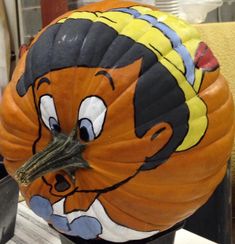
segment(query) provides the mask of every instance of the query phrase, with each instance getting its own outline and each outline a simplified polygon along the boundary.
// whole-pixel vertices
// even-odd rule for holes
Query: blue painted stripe
[[[138,11],[134,9],[126,8],[119,8],[117,9],[113,9],[110,11],[117,12],[122,12],[127,13],[131,15],[135,18],[139,18],[137,17],[141,16],[141,13]]]
[[[173,47],[174,51],[175,50],[179,53],[183,60],[184,64],[186,68],[186,73],[185,75],[188,81],[192,86],[194,82],[194,75],[195,67],[192,59],[187,49],[182,43],[182,42],[180,38],[175,31],[170,28],[170,27],[163,23],[158,21],[155,17],[147,15],[143,15],[138,18],[148,21],[150,23],[155,27],[161,31],[171,40]]]
[[[188,82],[193,86],[195,79],[195,66],[190,54],[186,47],[182,44],[182,42],[180,38],[175,31],[168,26],[164,23],[161,22],[156,18],[152,16],[148,15],[143,15],[138,11],[133,9],[125,8],[121,8],[119,9],[113,9],[112,11],[124,12],[125,13],[131,14],[134,18],[136,18],[144,20],[148,22],[154,27],[158,29],[162,32],[163,32],[166,37],[170,40],[173,46],[173,48],[181,57],[185,66],[186,72],[185,70],[185,75]]]

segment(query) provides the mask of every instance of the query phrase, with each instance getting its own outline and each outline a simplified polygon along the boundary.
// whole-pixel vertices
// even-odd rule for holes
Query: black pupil
[[[88,142],[89,140],[89,134],[86,127],[84,127],[84,126],[80,128],[80,137],[83,141]]]
[[[51,130],[58,132],[60,132],[60,127],[56,119],[52,117],[49,118],[49,123]]]
[[[53,124],[52,127],[52,129],[58,132],[60,132],[60,126],[57,124]]]

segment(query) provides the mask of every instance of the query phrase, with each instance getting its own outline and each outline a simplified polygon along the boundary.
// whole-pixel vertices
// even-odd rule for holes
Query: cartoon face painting
[[[102,239],[115,242],[144,239],[167,229],[188,216],[207,200],[209,196],[208,189],[196,187],[192,179],[192,175],[199,180],[205,178],[207,173],[198,169],[198,160],[202,162],[203,168],[209,167],[210,174],[217,166],[209,166],[209,160],[201,155],[197,148],[207,144],[211,136],[207,104],[211,98],[206,93],[199,97],[199,92],[210,86],[210,76],[217,77],[219,73],[217,61],[206,44],[201,41],[194,29],[176,18],[149,8],[133,4],[133,6],[122,6],[101,11],[82,10],[69,13],[46,28],[36,39],[23,59],[24,70],[18,70],[18,78],[14,84],[18,102],[23,103],[34,117],[32,121],[26,122],[23,130],[28,130],[27,123],[31,125],[28,137],[29,150],[24,152],[24,157],[17,161],[11,173],[18,182],[30,208],[60,232],[88,240],[95,239]],[[223,175],[223,169],[215,180],[202,182],[212,190]],[[191,200],[180,204],[182,195]],[[6,167],[13,159],[6,159]],[[195,193],[198,197],[194,199]]]

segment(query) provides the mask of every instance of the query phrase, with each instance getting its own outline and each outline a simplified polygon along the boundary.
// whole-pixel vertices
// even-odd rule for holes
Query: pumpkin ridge
[[[34,122],[32,117],[31,119],[26,112],[21,108],[15,98],[14,91],[15,87],[14,87],[11,82],[10,84],[9,91],[8,97],[9,95],[8,100],[10,97],[11,101],[7,101],[13,104],[14,102],[14,106],[17,107],[17,112],[19,111],[22,115],[20,116],[24,117],[24,120],[28,121],[30,123],[31,127],[35,129],[36,128],[38,127],[36,126],[35,125],[35,120]],[[27,101],[28,99],[28,104],[32,103],[31,102],[31,100],[30,102],[28,98]]]
[[[172,65],[185,77],[186,81],[187,82],[188,82],[185,76],[186,74],[186,68],[184,64],[183,62],[183,64],[184,70],[181,70],[178,66],[177,68],[177,64],[174,63],[167,57],[171,54],[176,52],[177,51],[173,50],[170,48],[164,52],[160,52],[156,47],[151,44],[149,44],[153,47],[152,48],[156,50],[160,55],[158,58],[159,62],[162,63],[161,61],[165,59],[168,62]],[[199,44],[200,40],[200,39],[196,37],[190,37],[189,39],[183,42],[183,39],[182,42],[181,46],[183,46],[187,49],[188,48],[184,45],[186,44],[190,43],[188,42],[197,41]],[[193,59],[192,55],[190,53],[191,59]],[[165,67],[168,69],[166,66]]]
[[[217,104],[217,107],[219,107],[225,104],[228,100],[232,98],[230,92],[229,93],[229,88],[225,83],[223,80],[223,84],[220,85],[220,87],[226,88],[226,91],[222,92],[224,93],[222,99],[223,97],[224,101],[225,102]],[[220,81],[218,77],[215,82],[209,85],[206,89],[202,90],[199,94],[202,99],[203,99],[204,96],[207,97],[207,93],[211,91],[211,90],[215,90],[213,89],[213,85],[217,85],[217,82],[221,82]],[[221,98],[220,91],[218,91],[220,90],[216,91],[216,96]],[[211,110],[211,109],[210,107],[210,112],[207,114],[210,114],[214,112],[215,111],[217,110]],[[216,109],[215,107],[214,109]],[[228,96],[230,97],[227,97]]]
[[[49,73],[53,70],[51,66],[53,65],[51,65],[52,59],[52,57],[54,53],[55,44],[56,38],[60,32],[61,28],[62,28],[62,24],[60,24],[59,27],[54,34],[52,38],[54,39],[52,39],[51,48],[49,50],[49,57],[48,57],[50,61],[49,66],[49,70],[48,74]]]
[[[97,68],[100,67],[102,67],[102,65],[99,65],[102,63],[103,59],[104,58],[106,53],[108,53],[109,49],[108,47],[107,51],[103,54],[102,60],[101,58],[100,62],[97,66]],[[91,81],[89,85],[87,86],[87,90],[89,90],[89,89],[92,85],[92,80],[96,78],[95,76],[94,76]],[[100,82],[99,84],[94,91],[95,94],[100,87],[102,83]],[[118,34],[117,32],[117,37],[116,36],[110,44],[109,47],[110,47],[115,40],[118,36]],[[92,22],[94,23],[90,26],[92,27],[92,25],[95,25],[93,24],[97,22]],[[130,84],[130,86],[132,85],[134,81]],[[119,59],[115,62],[118,63]],[[110,108],[111,103],[109,106],[109,110]],[[115,97],[113,101],[117,100],[115,99]],[[105,23],[100,22],[103,24]],[[125,92],[125,91],[126,90],[122,91]],[[135,44],[134,42],[133,45]],[[98,119],[97,117],[96,119]],[[90,32],[90,29],[89,30]],[[79,61],[79,58],[78,59]],[[115,67],[115,64],[114,65]]]
[[[151,10],[150,8],[149,12]],[[114,40],[115,40],[115,39],[114,38]]]
[[[106,198],[104,195],[102,198],[102,204],[103,202],[105,206],[103,207],[107,207],[108,206],[112,211],[113,213],[113,209],[115,209],[119,212],[123,212],[124,213],[132,219],[138,220],[141,223],[143,223],[143,219],[139,217],[138,219],[136,216],[136,215],[128,213],[127,210],[122,209],[116,204],[112,201],[112,209],[110,205],[111,205],[109,200],[106,200]],[[171,221],[163,223],[160,223],[154,224],[153,221],[146,221],[145,219],[145,224],[151,225],[153,229],[147,231],[157,230],[156,229],[156,228],[159,229],[159,225],[160,226],[164,228],[167,228],[170,224],[170,223],[174,221],[175,222],[178,220],[179,223],[179,217],[177,216],[173,221],[171,218]],[[187,212],[186,216],[182,216],[180,221],[186,218],[189,214]],[[171,205],[167,207],[165,208],[171,207],[175,204],[173,203],[168,205]],[[119,222],[116,222],[120,225],[123,225]],[[107,213],[111,219],[113,218]],[[141,231],[143,230],[139,229],[137,230]],[[179,207],[180,207],[183,205],[181,204]],[[160,229],[161,231],[164,229]],[[208,200],[208,195],[207,198]],[[105,204],[104,202],[105,200]],[[161,205],[163,205],[162,203]],[[204,201],[205,203],[205,200]],[[165,203],[164,204],[165,206]]]
[[[192,200],[188,201],[184,201],[183,200],[181,204],[180,202],[170,201],[169,200],[167,201],[168,202],[157,199],[150,199],[143,198],[146,200],[153,201],[157,203],[158,203],[163,206],[163,205],[167,205],[169,206],[165,208],[170,209],[172,208],[168,205],[174,205],[175,206],[182,207],[182,203],[184,203],[185,204],[190,204],[195,202],[196,204],[197,200],[202,199],[200,200],[207,198],[208,200],[210,193],[211,195],[211,189],[209,192],[204,194],[198,198],[194,198],[192,202]],[[138,199],[141,199],[141,197],[135,194],[124,191],[119,188],[116,190],[121,191],[121,193],[129,196],[135,198],[135,202],[138,202]],[[220,171],[216,173],[218,174],[216,175],[221,175],[221,171]],[[106,199],[105,195],[102,194],[102,198]],[[224,164],[222,168],[221,166],[221,170],[225,169]],[[119,206],[117,206],[115,205],[117,208],[118,209],[120,209]],[[223,176],[217,176],[220,178]],[[217,187],[213,187],[214,190]],[[114,205],[114,203],[112,201],[112,205]],[[176,191],[177,193],[177,188]],[[121,211],[123,211],[122,209]],[[160,199],[160,196],[159,197]],[[108,200],[107,201],[108,203]]]
[[[225,166],[224,164],[222,165],[221,165],[217,168],[216,168],[217,172],[213,172],[208,176],[204,178],[202,178],[197,182],[198,181],[192,182],[182,182],[174,184],[175,183],[163,182],[165,183],[158,182],[154,185],[155,184],[151,184],[151,186],[147,186],[146,188],[149,188],[156,189],[156,191],[160,191],[160,189],[163,189],[162,192],[166,190],[165,189],[167,190],[167,188],[172,188],[172,186],[176,186],[176,188],[181,188],[181,190],[183,186],[184,191],[188,190],[188,188],[193,187],[197,188],[199,185],[204,184],[204,186],[208,185],[208,180],[210,180],[220,172],[224,170]],[[142,184],[137,182],[135,182],[131,184],[136,188],[137,188],[140,186],[142,186]],[[123,189],[117,189],[121,191],[127,192],[127,188],[126,190],[124,185]],[[165,202],[160,196],[159,197],[158,201],[163,202]],[[130,192],[129,193],[137,196],[139,195],[132,193],[134,192],[130,190]],[[211,190],[206,193],[205,194],[208,194],[213,190],[209,189]],[[200,197],[206,196],[204,194],[204,192],[202,196],[201,194]],[[213,187],[213,189],[215,188],[217,187]],[[144,197],[146,198],[146,194]],[[143,192],[142,196],[144,194]],[[148,196],[153,196],[151,195],[150,195]],[[195,198],[194,198],[192,199],[197,199]],[[175,202],[173,201],[172,201],[170,202]],[[167,201],[169,201],[168,199]]]
[[[53,217],[44,219],[55,227],[61,225],[66,225],[62,218],[68,222],[67,228],[57,230],[69,235],[78,236],[88,233],[88,240],[95,238],[122,242],[149,237],[160,231],[165,230],[191,215],[206,202],[224,176],[232,147],[235,129],[232,97],[228,86],[219,69],[212,70],[217,61],[211,53],[203,55],[203,46],[197,30],[186,23],[173,16],[139,4],[112,0],[108,0],[63,15],[42,30],[18,64],[0,109],[0,150],[5,157],[6,168],[13,177],[24,170],[28,175],[35,170],[43,175],[27,186],[20,184],[21,191],[30,207],[37,212],[49,211]],[[71,128],[74,133],[65,158],[64,151],[56,146],[51,148],[52,153],[47,155],[48,144],[53,137],[60,135],[67,142],[71,134]],[[89,163],[90,169],[77,169],[77,154],[73,151],[76,147],[85,149],[81,153],[82,160]],[[89,229],[79,217],[83,215],[94,219],[94,223],[99,224],[99,234],[88,220]],[[51,155],[66,160],[55,165]],[[38,89],[43,78],[51,79]],[[59,166],[60,170],[51,172]],[[32,206],[29,199],[34,199]],[[198,62],[199,55],[203,58]],[[41,107],[41,101],[46,108]],[[134,230],[142,231],[137,234]],[[113,224],[120,223],[120,227]]]
[[[143,79],[143,76],[147,74],[147,73],[153,71],[151,70],[155,65],[159,65],[160,61],[159,63],[159,60],[156,62],[151,66],[143,73],[142,72],[138,78],[139,81],[142,77]],[[168,93],[164,94],[161,95],[163,96],[158,97],[158,100],[163,97],[167,95],[173,91],[174,91],[171,87],[171,90],[167,89],[166,89]],[[174,89],[175,89],[179,87],[176,79],[175,77],[176,84],[175,82]],[[132,84],[132,82],[129,87],[125,88],[127,89],[123,91],[123,93],[127,91]],[[112,104],[112,103],[108,106],[110,107]],[[170,72],[167,68],[165,68],[169,71],[167,72]],[[120,97],[122,94],[121,92]],[[194,97],[193,95],[192,99]],[[135,82],[134,80],[133,83]],[[157,80],[156,82],[158,82]],[[188,101],[187,99],[186,101]],[[115,103],[115,100],[114,101]]]
[[[138,81],[139,78],[134,80],[130,83],[131,84],[126,87],[125,88],[123,91],[124,92],[121,92],[119,96],[116,98],[109,104],[108,109],[109,111],[112,107],[112,106],[116,104],[116,102],[117,102],[123,98],[121,97],[127,94],[125,93],[127,93],[131,90],[133,86],[135,86],[137,81]]]
[[[77,71],[76,73],[74,69],[74,71],[75,73],[73,85],[73,89],[72,93],[74,94],[71,94],[71,98],[75,96],[76,81],[79,74]],[[76,63],[78,63],[79,57],[80,59],[81,50],[83,46],[84,45],[81,45],[79,51],[78,49],[78,54],[76,59]],[[83,42],[83,44],[85,39],[86,39],[89,32],[92,26],[92,23],[91,23],[86,32]],[[77,124],[78,118],[79,108],[77,108],[76,122]],[[89,88],[89,86],[86,87],[88,88],[84,91],[86,92]],[[93,82],[89,83],[92,84],[92,83]],[[80,105],[81,104],[77,105],[80,106]]]
[[[202,146],[204,147],[200,147],[198,146],[192,149],[195,151],[202,151],[202,149],[206,149],[206,148],[211,146],[211,147],[213,146],[209,144],[213,143],[213,144],[218,142],[222,140],[227,136],[230,135],[230,137],[233,133],[231,132],[233,132],[235,128],[233,125],[233,127],[228,130],[230,131],[226,131],[226,133],[221,137],[217,138],[213,141],[212,142],[208,142],[208,144],[204,145]],[[171,158],[176,157],[176,155],[181,153],[183,152],[177,152],[170,157],[173,157]],[[229,158],[228,156],[227,161]],[[188,150],[190,150],[189,148]],[[186,149],[185,151],[187,151]]]
[[[202,155],[203,154],[202,149],[205,150],[210,147],[214,147],[214,145],[209,145],[212,143],[220,143],[221,140],[224,140],[225,137],[231,137],[233,134],[235,127],[234,125],[232,128],[223,135],[223,137],[218,138],[214,141],[207,145],[203,146],[203,148],[198,148],[198,146],[192,150],[196,151],[200,151]],[[177,152],[175,153],[171,155],[171,159],[172,159],[176,158],[175,159],[182,156],[179,155],[183,152]],[[228,155],[227,157],[226,155],[226,160],[220,163],[226,164],[225,163],[225,161],[229,160],[230,155]]]
[[[104,150],[107,145],[109,146],[112,146],[116,144],[121,144],[123,142],[130,142],[128,143],[134,142],[140,139],[126,139],[118,140],[116,139],[120,139],[121,138],[114,137],[116,140],[116,141],[104,143],[99,143],[101,142],[94,143],[90,146],[94,147],[93,146],[101,149],[104,148]],[[145,138],[148,138],[150,141],[152,136],[152,135],[150,135]],[[126,132],[125,134],[122,134],[119,136],[128,135]]]
[[[7,141],[9,141],[13,144],[15,143],[17,145],[23,144],[23,143],[27,146],[31,147],[31,142],[30,144],[29,140],[21,138],[18,138],[20,137],[14,135],[10,130],[9,132],[9,128],[7,128],[5,123],[2,123],[2,120],[0,123],[0,131],[1,131],[4,129],[5,133],[6,133],[8,138]],[[16,140],[22,140],[20,141],[16,142],[18,141]],[[1,136],[2,136],[2,132],[1,132]]]
[[[120,99],[121,101],[121,97],[127,93],[133,88],[131,87],[133,84],[134,83],[135,86],[135,82],[132,83],[115,99],[111,104],[110,103],[108,109],[109,111],[112,107],[114,105],[119,102]],[[159,115],[159,117],[168,114],[168,112],[170,112],[174,111],[180,107],[180,106],[185,105],[186,101],[184,103],[180,103],[177,107],[172,108],[172,110],[169,110],[164,113]],[[150,122],[152,121],[148,121],[148,123],[144,124],[141,125],[143,126],[139,126],[136,128],[146,127],[144,126]],[[151,107],[152,106],[154,106],[150,104],[149,106],[141,110],[143,110],[144,111]],[[144,73],[138,78],[139,80],[143,75]],[[170,90],[168,93],[168,94],[174,91]],[[163,95],[159,98],[164,98],[164,93]],[[178,86],[176,85],[173,86],[176,88],[178,88]],[[127,133],[123,134],[121,135],[127,135]],[[192,98],[193,99],[195,96],[192,97]],[[198,119],[201,117],[196,118]],[[104,145],[104,143],[101,144]],[[156,119],[152,120],[153,121]],[[108,142],[107,144],[109,144]],[[176,82],[177,84],[177,81]]]
[[[59,31],[59,30],[58,29],[58,31]]]
[[[116,208],[120,213],[120,211],[123,212],[131,218],[133,218],[138,221],[138,222],[143,223],[143,220],[139,218],[136,217],[138,216],[132,216],[134,215],[130,214],[122,209],[116,205],[115,206],[112,202],[112,208]],[[148,222],[145,221],[145,222],[147,225],[151,225],[153,229],[152,230],[152,231],[156,230],[156,226],[152,223]],[[102,204],[105,200],[106,204],[110,205],[110,203],[107,199],[106,201],[106,197],[104,196],[102,196],[102,202],[101,200]],[[112,219],[106,209],[105,206],[103,206],[105,211],[108,216]],[[117,224],[122,225],[120,222],[116,222]],[[138,231],[137,228],[136,230]],[[165,226],[167,226],[166,224]]]
[[[25,148],[25,146],[19,145],[17,149],[19,150],[20,147],[22,153],[22,151],[27,151],[28,153],[27,153],[23,156],[17,156],[17,159],[16,156],[17,151],[15,150],[10,153],[8,151],[7,153],[5,148],[12,148],[15,144],[12,143],[8,141],[4,141],[0,143],[1,147],[1,154],[4,158],[4,160],[7,159],[11,161],[12,163],[12,161],[17,162],[24,160],[29,157],[29,153],[30,155],[31,157],[31,150],[29,148]],[[9,157],[9,155],[13,153],[14,151],[14,161],[12,157]],[[1,145],[4,144],[4,147]],[[5,160],[4,163],[5,165]],[[8,167],[10,166],[9,164]],[[3,151],[4,149],[4,153]],[[13,165],[12,167],[14,167]]]
[[[149,8],[147,12],[145,10],[143,13],[137,8],[141,6],[137,6],[135,7],[131,7],[131,9],[133,9],[138,12],[139,12],[140,16],[136,17],[135,18],[139,20],[145,21],[150,24],[151,26],[150,31],[152,27],[158,30],[164,34],[163,31],[155,26],[151,25],[151,24],[149,21],[142,17],[145,16],[149,16],[155,19],[157,19],[160,17],[154,16],[157,14],[153,15],[153,13],[159,13],[159,11],[153,10]],[[199,33],[195,32],[197,33],[193,33],[193,38],[192,35],[187,37],[187,35],[185,35],[186,39],[183,40],[182,37],[179,37],[179,38],[181,42],[180,44],[179,42],[177,47],[176,45],[176,49],[178,47],[180,46],[184,46],[183,44],[187,42],[187,41],[197,37],[197,40],[199,40],[198,35],[195,35]],[[166,19],[171,19],[175,20],[177,18],[166,14],[165,13],[165,17],[164,21],[158,21],[161,23],[167,26],[172,30],[175,31],[172,27],[168,25]],[[164,55],[162,56],[167,56],[167,55],[169,51],[173,51],[178,52],[175,50],[169,49],[164,52],[166,53],[161,53]],[[187,24],[186,26],[184,22],[185,21],[176,20],[178,21],[182,24],[184,24],[184,27],[188,28]],[[169,38],[171,37],[167,37],[170,43],[171,43],[171,47],[173,47],[173,41]],[[146,32],[141,36],[143,36],[148,32]],[[138,42],[138,39],[135,41]],[[187,49],[186,46],[185,48]]]
[[[145,125],[146,125],[153,121],[155,121],[155,119],[151,120],[150,120],[146,123],[142,123],[142,125],[135,128],[141,128],[143,127],[144,129]],[[181,106],[184,105],[184,103],[180,104],[180,106],[178,106],[168,111],[170,112],[174,111]],[[126,132],[128,133],[123,133],[120,135],[118,136],[122,137],[123,135],[127,135],[131,132]],[[98,143],[101,145],[106,145],[111,143],[107,142],[107,144],[105,143]],[[169,113],[167,112],[162,114],[159,116],[163,116]],[[183,125],[178,125],[180,126],[175,126],[175,128],[178,128]],[[115,137],[115,139],[118,139],[118,137]],[[116,142],[112,143],[110,144],[116,144],[114,143]],[[197,118],[200,119],[200,117]],[[164,122],[164,120],[161,121]],[[123,142],[123,139],[122,140]],[[95,143],[94,144],[95,146]]]
[[[28,133],[25,127],[26,126],[16,127],[15,128],[15,123],[12,124],[11,127],[10,127],[6,125],[10,123],[8,122],[10,121],[6,120],[6,115],[2,113],[1,114],[1,120],[0,122],[2,126],[9,135],[14,136],[13,132],[14,131],[16,133],[24,138],[26,137],[24,136],[29,134]],[[32,127],[33,131],[35,128],[35,127],[31,120],[23,113],[21,113],[21,114],[24,119],[24,121],[28,121]],[[12,97],[10,94],[12,105],[14,102],[14,106],[19,107],[13,100],[12,102]],[[30,141],[28,137],[26,140],[25,138],[25,143],[26,141],[28,142]],[[22,112],[22,110],[17,110],[20,111]],[[13,128],[13,131],[12,130]]]
[[[100,61],[99,65],[96,66],[100,67],[101,66],[100,64],[102,63],[104,59],[106,54],[110,52],[110,50],[108,49],[112,48],[112,45],[115,40],[121,35],[122,35],[121,33],[128,25],[129,24],[134,20],[136,19],[132,18],[131,21],[128,22],[128,24],[124,25],[122,29],[118,32],[115,30],[117,34],[117,35],[112,41],[109,45],[109,46],[106,51],[103,55],[103,57]],[[124,52],[123,55],[120,56],[113,65],[115,68],[115,64],[117,64],[123,57],[124,56],[127,54]],[[135,46],[138,41],[134,42],[133,42],[131,46],[130,46],[128,51]],[[98,16],[97,20],[98,21],[92,22],[94,23],[90,26],[92,27],[93,24],[97,22],[99,22],[98,20],[99,18]],[[129,38],[131,37],[126,36],[124,37],[132,40],[134,39]],[[106,25],[106,24],[100,21],[102,24]],[[134,81],[129,85],[131,86]],[[151,29],[152,28],[150,28],[146,33]],[[108,26],[109,27],[113,29],[114,30],[112,27]],[[106,10],[104,13],[107,12]],[[139,43],[139,44],[143,45],[140,43]],[[126,90],[122,91],[125,92],[125,91]],[[141,35],[140,38],[142,37]],[[115,98],[114,101],[116,100]],[[90,84],[92,84],[91,82]],[[90,32],[90,29],[89,30]],[[89,86],[88,87],[89,89]],[[98,90],[98,87],[97,88]],[[109,106],[110,108],[110,105]]]
[[[7,133],[12,135],[13,134],[12,131],[12,129],[11,131],[8,125],[7,127],[7,121],[6,123],[3,119],[0,123],[1,125],[3,126],[1,127],[5,129]],[[23,130],[20,130],[12,127],[14,132],[20,133],[22,137],[23,135],[23,138],[26,134],[27,135],[29,134]],[[28,139],[24,141],[29,141],[29,139]]]
[[[83,43],[84,45],[84,39],[85,41],[88,35],[91,30],[93,24],[92,22],[87,30],[86,34],[84,38]],[[83,48],[83,45],[81,45],[76,59],[76,62],[77,64],[80,57],[82,48]],[[92,81],[95,77],[94,76],[90,83],[90,85],[88,85],[86,90],[84,91],[87,92],[87,90],[89,90],[92,83]],[[78,75],[78,71],[75,77],[75,79]],[[73,96],[75,92],[75,88],[73,91]],[[75,86],[75,81],[74,83],[74,88]]]
[[[27,112],[23,110],[21,106],[18,105],[20,104],[16,101],[15,96],[15,84],[11,83],[9,84],[11,84],[9,90],[10,88],[10,95],[12,100],[14,101],[15,105],[17,105],[18,109],[22,112],[23,115],[24,113],[25,118],[26,116],[28,120],[31,121],[32,125],[36,127],[35,124],[34,118],[33,117],[31,118]],[[30,100],[29,96],[27,96],[29,95],[25,96],[25,99],[27,99],[27,103],[28,107],[31,112],[34,112],[34,106]],[[26,104],[26,100],[25,100],[24,105]]]
[[[206,145],[205,143],[203,146],[204,147],[212,143],[214,143],[218,141],[218,140],[223,138],[224,137],[228,134],[231,133],[231,129],[233,128],[230,128],[233,123],[233,116],[231,116],[231,123],[227,125],[227,128],[230,130],[226,130],[226,133],[219,137],[215,138],[214,137],[214,141],[208,141]],[[218,109],[209,114],[209,115],[214,114],[214,113],[219,111],[223,109],[222,108],[218,108]],[[201,147],[200,146],[196,149],[201,150]],[[226,104],[222,105],[224,106],[228,105]],[[231,104],[229,100],[228,102],[230,104]],[[218,125],[221,126],[223,125]],[[216,128],[218,128],[217,126]],[[210,121],[209,122],[210,124]]]
[[[118,162],[111,160],[113,161],[103,160],[99,158],[93,157],[91,158],[93,159],[89,160],[92,165],[93,165],[93,169],[97,174],[101,175],[105,175],[107,176],[112,175],[113,178],[108,178],[109,180],[114,178],[118,180],[119,177],[118,176],[116,172],[112,173],[109,169],[107,169],[109,164],[111,163],[115,163],[119,168],[123,168],[124,169],[128,166],[134,168],[136,167],[137,168],[136,171],[138,171],[138,169],[142,163],[142,162],[122,162]],[[105,165],[105,169],[104,167]]]
[[[101,15],[102,16],[98,16],[95,21],[94,20],[91,26],[91,27],[96,23],[98,22],[107,26],[116,32],[117,35],[112,41],[109,45],[109,46],[106,51],[103,55],[102,59],[101,59],[99,64],[96,66],[100,67],[100,65],[103,61],[103,59],[108,52],[110,52],[110,50],[109,50],[112,46],[113,42],[115,41],[117,37],[122,35],[123,34],[121,34],[124,29],[134,20],[135,20],[132,16],[131,20],[129,22],[124,24],[122,29],[121,29],[117,32],[116,30],[105,23],[101,21],[99,21],[99,18],[103,16]],[[123,56],[126,55],[125,51],[122,56],[120,56],[118,60],[115,61],[117,62],[112,65],[115,67],[115,64],[118,63]],[[112,8],[113,9],[107,10],[101,13],[102,14],[108,13],[110,12],[114,12],[111,10],[115,10],[115,7],[114,9]],[[139,42],[133,42],[133,44],[128,48],[130,49],[137,43]],[[129,39],[133,40],[133,39],[127,36],[123,35],[124,37]],[[148,32],[147,30],[146,32]],[[89,30],[90,32],[90,29]]]
[[[138,165],[142,162],[136,162],[124,161],[126,162],[119,161],[115,161],[111,160],[110,162],[115,163],[120,163],[121,165],[124,164],[136,164]],[[108,164],[109,161],[104,160],[100,158],[92,157],[92,160],[90,161],[99,161],[97,160],[103,161],[100,163],[104,162],[107,162]]]
[[[235,128],[234,124],[230,129],[230,130],[226,132],[223,136],[217,139],[212,142],[213,144],[217,142],[218,142],[223,139],[227,136],[229,135],[232,136]],[[228,157],[226,161],[229,160],[229,157]],[[212,145],[207,145],[210,146]]]
[[[204,149],[204,150],[208,148],[206,147],[211,147],[213,146],[214,148],[214,145],[210,145],[220,141],[221,140],[225,139],[223,138],[229,135],[232,135],[233,130],[234,132],[235,126],[232,127],[228,130],[230,131],[226,131],[226,133],[222,136],[218,138],[217,138],[213,141],[212,142],[208,142],[208,144],[204,145],[203,144],[203,148],[196,146],[198,147],[195,147],[191,148],[195,151],[201,150]],[[179,154],[178,158],[179,156],[180,158],[180,154],[183,152],[176,152],[169,157],[171,158],[175,158]],[[113,161],[112,159],[112,162],[123,163],[123,164],[127,163],[131,163],[126,161],[125,162],[115,161]],[[100,144],[101,146],[99,147],[104,147],[104,149],[106,144]],[[92,157],[92,160],[96,160],[99,158],[96,158]],[[100,160],[102,161],[104,159],[98,159]],[[188,151],[191,149],[186,150]],[[107,144],[109,145],[108,142]],[[115,144],[114,142],[113,144]]]
[[[193,203],[203,199],[208,196],[211,195],[211,191],[212,191],[217,187],[210,187],[213,189],[211,189],[199,196],[195,197],[189,198],[186,200],[180,201],[179,199],[178,201],[166,199],[167,200],[162,199],[161,195],[160,197],[161,192],[159,195],[159,197],[157,198],[153,198],[149,196],[149,197],[145,195],[144,198],[147,200],[152,201],[163,204],[167,203],[176,205],[180,205],[189,203]],[[143,198],[143,194],[139,195],[138,195],[133,192],[128,192],[127,190],[119,189],[120,193],[122,194],[122,193],[129,196],[140,200]],[[207,178],[208,179],[218,174],[218,172],[215,174],[213,174]],[[170,186],[166,184],[162,185],[161,184],[161,188],[165,186],[167,188]],[[221,168],[220,166],[220,173],[224,168],[224,164]],[[190,187],[186,187],[189,188],[188,191],[190,190],[191,184],[188,184],[186,185]],[[179,189],[182,185],[183,184],[178,184],[177,186]],[[178,190],[176,187],[175,193],[179,191]],[[206,183],[205,184],[209,182],[206,179]],[[195,186],[197,186],[196,182],[194,185]],[[202,183],[200,181],[198,185]],[[173,196],[172,198],[174,198]],[[185,195],[185,192],[184,193]]]

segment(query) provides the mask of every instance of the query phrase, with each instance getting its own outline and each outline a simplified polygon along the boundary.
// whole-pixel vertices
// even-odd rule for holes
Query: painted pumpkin
[[[1,106],[0,147],[8,171],[18,182],[29,207],[58,231],[71,236],[78,236],[84,239],[101,239],[117,242],[147,238],[167,229],[191,215],[207,201],[224,176],[233,143],[234,126],[233,102],[227,83],[219,71],[219,64],[208,46],[202,41],[194,28],[177,18],[150,7],[131,2],[117,1],[108,1],[90,5],[66,14],[58,19],[41,31],[17,65],[12,80],[6,89]]]

